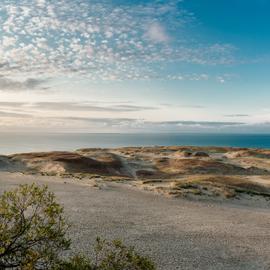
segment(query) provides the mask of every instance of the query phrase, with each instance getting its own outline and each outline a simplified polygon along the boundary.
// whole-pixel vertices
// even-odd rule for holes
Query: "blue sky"
[[[116,0],[112,1],[70,0],[2,0],[0,10],[0,131],[14,131],[111,132],[270,132],[270,93],[269,89],[270,81],[269,71],[270,63],[270,18],[268,14],[270,2],[266,0],[193,0],[141,1]]]

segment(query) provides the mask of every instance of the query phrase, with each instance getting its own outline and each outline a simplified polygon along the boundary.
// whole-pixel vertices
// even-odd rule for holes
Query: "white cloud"
[[[46,0],[36,0],[38,6],[43,7],[45,6],[46,2]]]
[[[224,84],[226,82],[224,77],[220,76],[218,76],[217,79],[217,81],[221,83],[222,84]]]
[[[165,43],[169,41],[169,36],[166,32],[165,27],[163,27],[160,23],[156,22],[150,25],[148,30],[147,31],[147,37],[151,39],[154,42],[165,42]]]
[[[2,46],[5,48],[12,46],[14,46],[16,42],[17,41],[15,37],[12,37],[4,36],[2,40]]]
[[[239,77],[234,74],[223,74],[221,75],[216,76],[216,80],[220,83],[223,84],[232,80],[233,79]]]
[[[184,62],[203,65],[224,64],[232,63],[234,47],[226,44],[216,44],[200,45],[199,41],[189,45],[179,34],[179,29],[185,32],[185,25],[191,21],[193,16],[181,7],[178,0],[171,0],[164,3],[160,1],[151,1],[147,3],[130,5],[126,3],[115,5],[110,1],[66,0],[51,1],[39,0],[1,0],[0,13],[7,16],[0,16],[0,25],[3,29],[0,37],[0,41],[3,45],[0,49],[0,73],[4,75],[24,74],[31,73],[56,75],[79,74],[92,80],[134,80],[158,77],[159,68],[163,63]]]
[[[169,75],[168,74],[167,79],[172,80],[177,80],[184,81],[182,80],[189,81],[207,81],[212,77],[208,74],[202,73],[203,74],[193,73],[191,74],[185,74]]]

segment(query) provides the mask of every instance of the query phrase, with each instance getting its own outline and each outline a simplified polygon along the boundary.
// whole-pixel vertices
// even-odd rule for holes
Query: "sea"
[[[7,154],[31,152],[48,151],[57,150],[61,151],[65,150],[70,151],[82,148],[114,148],[128,146],[169,146],[176,145],[181,146],[185,145],[192,146],[221,146],[238,147],[261,148],[270,148],[270,134],[213,134],[183,133],[179,134],[174,133],[150,134],[135,134],[103,133],[101,134],[93,133],[20,133],[14,132],[10,133],[6,132],[2,132],[0,135],[0,154]]]

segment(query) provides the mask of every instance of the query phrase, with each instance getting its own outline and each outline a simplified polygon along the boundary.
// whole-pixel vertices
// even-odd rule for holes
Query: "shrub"
[[[77,255],[65,262],[60,263],[56,270],[156,270],[155,266],[152,261],[148,258],[140,255],[134,250],[134,248],[123,245],[121,241],[117,240],[110,242],[97,238],[96,243],[94,255],[94,260],[91,261],[84,256]]]
[[[155,268],[154,264],[146,257],[141,256],[135,251],[133,247],[128,247],[122,244],[121,240],[115,240],[111,242],[97,238],[95,250],[95,263],[96,269],[109,270],[154,270]]]
[[[82,255],[75,255],[75,256],[68,259],[69,260],[59,262],[58,265],[52,270],[94,270],[94,267],[91,261],[84,256]]]
[[[30,185],[21,185],[13,191],[5,192],[0,198],[0,269],[6,269],[10,268],[17,269],[48,269],[56,264],[60,252],[69,248],[70,242],[65,235],[68,227],[63,214],[63,208],[56,202],[54,193],[48,191],[46,186],[40,187],[35,184]]]

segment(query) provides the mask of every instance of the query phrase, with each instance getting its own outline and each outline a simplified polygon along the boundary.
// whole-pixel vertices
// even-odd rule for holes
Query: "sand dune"
[[[270,151],[261,149],[206,147],[194,147],[190,146],[184,147],[170,146],[172,147],[130,147],[114,149],[103,149],[99,148],[87,149],[80,149],[74,152],[57,152],[25,153],[8,156],[0,156],[0,171],[11,171],[35,174],[67,176],[79,178],[111,181],[120,180],[142,189],[146,189],[169,196],[181,196],[203,198],[215,198],[220,197],[228,199],[246,196],[254,197],[259,196],[268,199],[270,184]],[[255,176],[258,181],[253,181]]]
[[[9,162],[12,163],[14,162],[22,164],[26,171],[39,172],[62,175],[60,174],[65,173],[91,173],[103,175],[117,175],[121,174],[121,162],[113,154],[107,153],[102,153],[102,155],[95,156],[91,157],[77,153],[65,152],[49,152],[47,153],[33,153],[17,154],[9,157]]]

